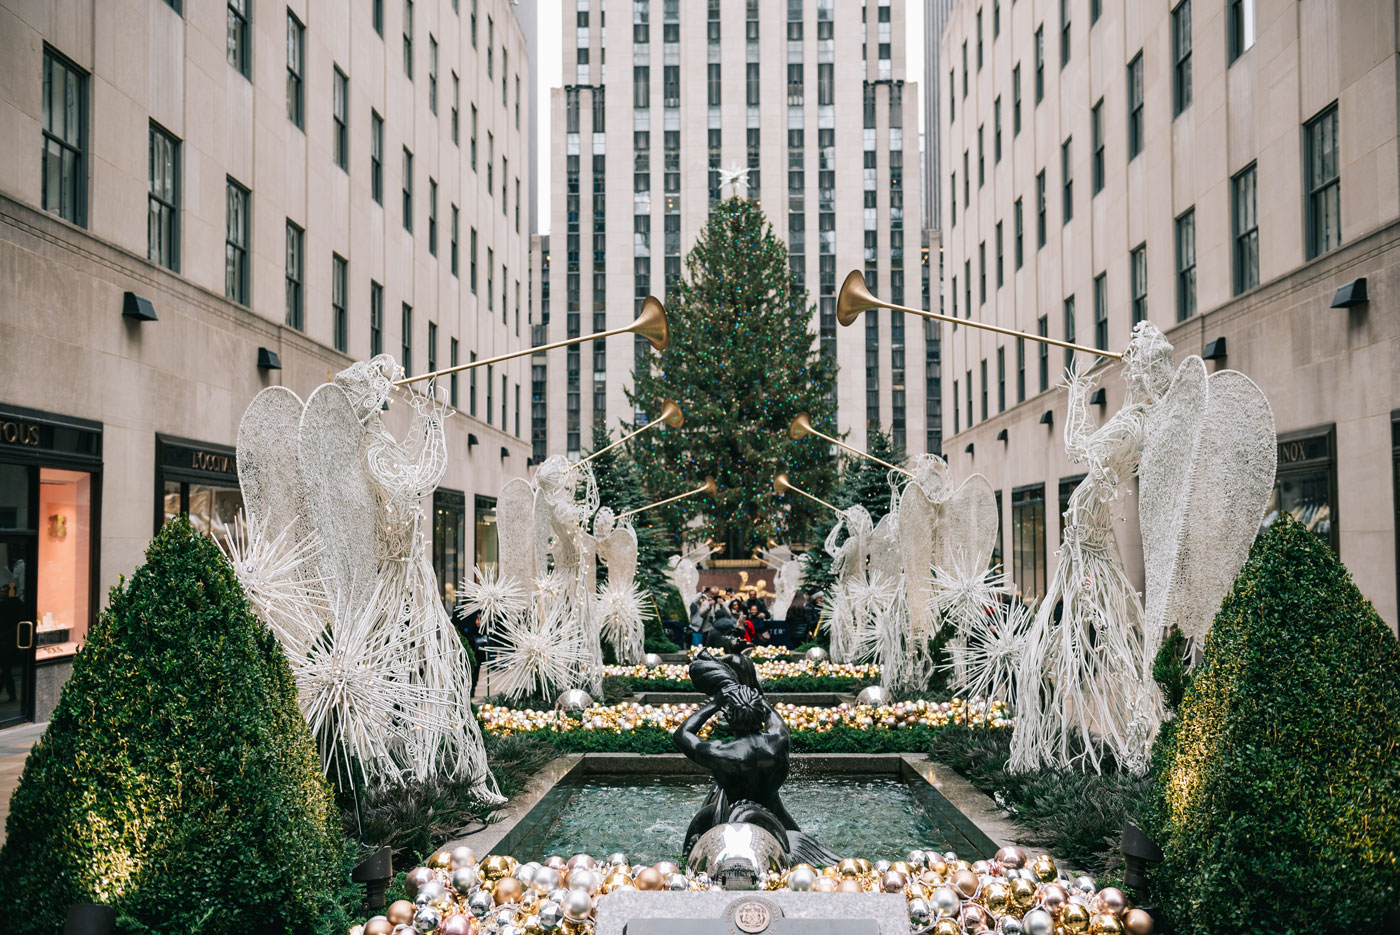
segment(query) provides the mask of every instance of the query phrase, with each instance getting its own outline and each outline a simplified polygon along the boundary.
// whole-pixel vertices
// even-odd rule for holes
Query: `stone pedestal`
[[[598,902],[596,935],[797,935],[910,935],[906,900],[902,895],[879,893],[837,893],[744,891],[664,892],[622,892],[605,895]]]

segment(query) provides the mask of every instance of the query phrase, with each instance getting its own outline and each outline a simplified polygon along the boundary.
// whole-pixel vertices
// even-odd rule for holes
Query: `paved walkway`
[[[45,722],[26,724],[0,731],[0,843],[4,842],[5,832],[4,827],[8,817],[10,799],[17,787],[24,763],[32,747],[37,743],[47,726]]]

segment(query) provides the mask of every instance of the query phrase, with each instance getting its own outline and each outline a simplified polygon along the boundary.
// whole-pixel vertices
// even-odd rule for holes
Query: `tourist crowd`
[[[808,640],[816,630],[824,597],[819,591],[811,596],[798,593],[782,620],[774,620],[769,602],[760,594],[729,594],[711,586],[703,589],[690,599],[688,627],[685,634],[691,646],[716,644],[724,640],[733,640],[752,644],[794,647]]]

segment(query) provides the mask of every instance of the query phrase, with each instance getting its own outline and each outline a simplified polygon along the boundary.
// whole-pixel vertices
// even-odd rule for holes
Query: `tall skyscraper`
[[[922,233],[916,83],[905,81],[903,2],[837,3],[833,0],[716,0],[683,4],[676,0],[615,0],[610,12],[602,0],[569,0],[564,4],[563,87],[551,91],[551,279],[552,315],[537,339],[540,344],[627,324],[647,294],[666,295],[682,275],[683,259],[722,193],[721,169],[747,167],[747,196],[761,203],[777,233],[788,241],[792,271],[805,285],[814,307],[813,334],[838,363],[837,418],[853,444],[864,445],[867,425],[876,424],[912,450],[923,450],[925,395],[917,345],[906,349],[906,315],[884,311],[868,313],[849,329],[838,328],[834,308],[841,279],[851,269],[862,269],[871,287],[893,302],[917,304],[917,256],[909,249]],[[577,456],[590,442],[593,423],[643,420],[652,414],[631,412],[625,394],[635,365],[648,359],[644,340],[627,335],[548,353],[545,449]]]

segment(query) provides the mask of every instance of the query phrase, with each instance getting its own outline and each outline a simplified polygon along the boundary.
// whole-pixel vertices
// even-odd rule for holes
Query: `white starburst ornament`
[[[525,615],[503,621],[493,639],[491,670],[498,679],[502,695],[513,700],[539,694],[549,697],[569,686],[591,657],[578,635],[577,627],[568,620],[563,602],[544,603],[536,600]]]
[[[736,161],[728,167],[719,171],[719,187],[722,195],[725,188],[729,187],[731,197],[746,198],[748,194],[748,180],[749,168],[739,166]]]
[[[602,638],[612,645],[619,664],[634,664],[641,661],[645,651],[644,623],[651,611],[635,582],[611,582],[598,588],[598,610],[602,617]]]
[[[480,628],[483,633],[489,633],[491,629],[507,618],[514,617],[524,612],[527,606],[526,590],[513,578],[499,573],[495,568],[478,566],[474,569],[472,580],[463,580],[459,588],[457,610],[459,616],[465,617],[474,614],[480,614]]]

